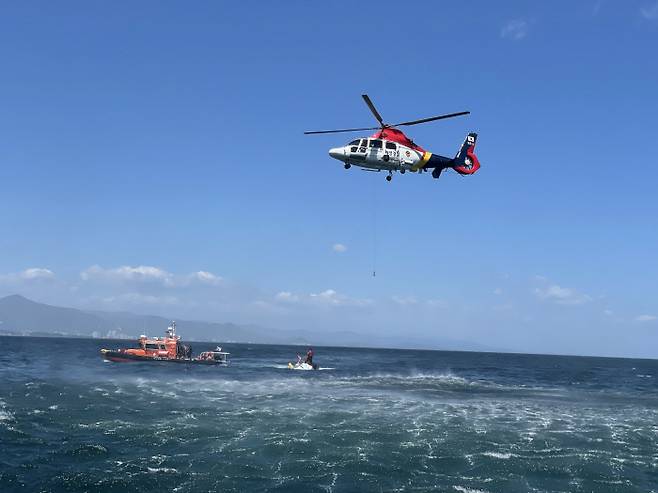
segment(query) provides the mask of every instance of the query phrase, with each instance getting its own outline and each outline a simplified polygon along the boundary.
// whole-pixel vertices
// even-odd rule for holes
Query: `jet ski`
[[[302,359],[298,354],[298,361],[294,364],[291,362],[288,363],[288,368],[292,370],[318,370],[320,366],[316,363],[309,364],[302,360]]]

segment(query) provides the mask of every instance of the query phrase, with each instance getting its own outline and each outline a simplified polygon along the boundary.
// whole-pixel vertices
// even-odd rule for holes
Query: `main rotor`
[[[441,115],[415,120],[392,124],[386,124],[380,114],[367,94],[361,96],[379,124],[379,127],[356,128],[342,129],[315,131],[307,131],[303,133],[307,135],[314,134],[322,134],[363,131],[376,130],[383,130],[396,127],[405,126],[410,126],[429,122],[444,119],[470,114],[470,111],[466,111]]]

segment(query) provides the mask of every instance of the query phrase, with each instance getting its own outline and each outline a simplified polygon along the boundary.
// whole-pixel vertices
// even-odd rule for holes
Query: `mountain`
[[[87,334],[91,335],[94,331],[103,332],[112,329],[106,321],[90,313],[70,308],[58,307],[35,302],[19,295],[12,295],[0,299],[0,329],[4,332],[10,331],[21,332],[41,332]]]
[[[49,305],[32,301],[18,294],[0,298],[0,334],[21,335],[49,335],[110,338],[136,338],[141,334],[153,336],[162,335],[171,320],[158,316],[137,314],[125,312],[88,311]],[[381,335],[375,341],[369,335],[348,331],[337,331],[329,333],[315,334],[266,328],[254,325],[178,320],[177,324],[185,340],[196,341],[264,343],[276,344],[337,346],[459,350],[474,351],[492,351],[496,349],[473,343],[447,339],[410,337],[406,334]]]
[[[19,295],[12,295],[0,299],[0,333],[23,335],[50,334],[54,335],[119,338],[136,338],[139,334],[161,335],[169,324],[171,320],[163,317],[122,312],[87,311],[54,306],[36,302]],[[229,323],[216,323],[181,320],[177,322],[186,339],[191,340],[234,342],[291,343],[307,343],[304,339],[297,334],[274,330],[251,325],[240,325]]]

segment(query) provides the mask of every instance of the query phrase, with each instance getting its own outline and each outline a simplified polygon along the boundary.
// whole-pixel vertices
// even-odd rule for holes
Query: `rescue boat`
[[[176,334],[176,323],[172,322],[166,331],[164,337],[149,338],[145,335],[141,335],[138,340],[138,347],[134,348],[113,349],[100,349],[101,355],[105,360],[115,362],[133,362],[137,361],[158,362],[165,362],[219,366],[220,365],[227,366],[229,362],[228,357],[230,353],[222,351],[219,346],[213,351],[203,351],[196,357],[192,356],[191,346],[182,344],[180,336]]]

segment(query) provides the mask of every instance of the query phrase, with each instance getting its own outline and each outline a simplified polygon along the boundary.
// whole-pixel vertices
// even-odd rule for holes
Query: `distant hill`
[[[97,316],[77,309],[58,307],[35,302],[19,295],[12,295],[0,299],[0,329],[4,332],[12,331],[19,332],[44,332],[80,334],[91,335],[94,331],[105,332],[113,328],[108,322]]]
[[[54,306],[36,302],[19,295],[12,295],[0,299],[0,333],[20,335],[45,334],[72,336],[120,338],[136,338],[139,334],[161,335],[172,320],[162,317],[121,312],[88,311]],[[184,337],[189,340],[219,341],[226,342],[251,342],[301,344],[306,343],[303,337],[291,333],[264,328],[256,326],[179,320],[178,324]]]
[[[50,335],[104,338],[137,338],[141,333],[153,336],[162,335],[171,320],[160,316],[142,315],[126,312],[89,311],[49,305],[33,301],[19,295],[12,295],[0,299],[0,334],[19,335]],[[475,351],[493,351],[494,349],[476,343],[427,337],[423,338],[411,337],[404,334],[383,335],[374,340],[370,336],[349,331],[340,331],[318,334],[311,334],[267,328],[254,325],[177,320],[181,335],[187,340],[196,341],[264,343],[275,344],[374,347],[458,350]]]

